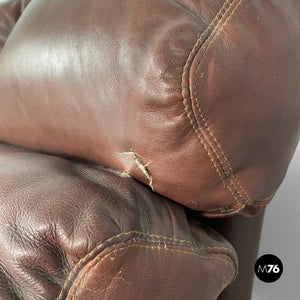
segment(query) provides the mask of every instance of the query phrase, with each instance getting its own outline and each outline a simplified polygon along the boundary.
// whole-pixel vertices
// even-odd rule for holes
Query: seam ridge
[[[219,176],[224,187],[228,189],[235,201],[235,204],[231,207],[235,210],[243,209],[246,205],[238,200],[239,197],[244,203],[242,193],[249,200],[246,202],[251,202],[251,198],[235,176],[230,163],[220,145],[210,129],[202,113],[197,96],[197,80],[199,76],[200,65],[204,58],[208,50],[219,35],[228,22],[232,17],[237,9],[244,0],[237,1],[235,5],[232,3],[236,2],[227,0],[209,25],[196,42],[187,59],[182,76],[182,91],[184,108],[188,118],[198,138],[208,154],[213,165]],[[196,49],[200,43],[203,36],[210,30],[212,30],[206,41],[214,34],[213,37],[205,49],[197,68],[194,87],[195,91],[194,94],[196,101],[196,105],[199,111],[205,129],[213,140],[212,140],[220,151],[227,168],[224,168],[224,165],[218,156],[216,151],[212,147],[201,130],[196,117],[192,109],[191,114],[188,110],[186,101],[191,97],[188,90],[189,86],[184,81],[187,71],[187,67],[191,62],[192,56],[195,56]],[[222,25],[218,27],[219,23],[221,22],[222,18],[233,5],[234,7],[231,12]],[[225,207],[219,210],[229,210]],[[220,166],[223,172],[218,168],[217,164]],[[231,181],[235,181],[235,184]],[[196,121],[196,125],[194,119],[193,117]],[[193,118],[191,116],[192,113]]]
[[[106,244],[123,236],[127,236],[133,234],[135,234],[146,237],[152,237],[156,238],[161,239],[164,241],[171,241],[175,243],[169,245],[179,245],[184,246],[184,243],[189,245],[191,247],[194,245],[192,241],[180,239],[154,234],[147,233],[138,231],[129,231],[127,232],[123,232],[108,239],[99,244],[76,263],[70,272],[66,280],[65,281],[60,293],[57,299],[58,300],[62,299],[62,295],[64,291],[67,286],[71,281],[72,275],[76,273],[75,272],[80,264],[85,262],[98,250],[106,245]],[[219,250],[224,250],[229,252],[237,259],[236,255],[233,251],[232,249],[225,247],[211,247],[213,246],[204,247],[204,246],[200,248],[198,247],[191,248],[193,249],[198,250],[214,249]],[[154,241],[158,243],[163,241]]]
[[[212,163],[220,178],[224,186],[226,186],[226,183],[209,150],[206,144],[208,144],[203,134],[199,128],[197,129],[193,119],[192,118],[191,114],[196,118],[192,111],[190,115],[187,105],[187,101],[190,96],[188,79],[186,85],[184,80],[187,73],[187,68],[191,63],[192,59],[194,58],[195,54],[199,49],[197,49],[201,42],[203,37],[210,31],[211,31],[206,40],[210,37],[212,33],[214,28],[218,25],[221,19],[226,13],[229,9],[234,0],[226,0],[221,8],[208,26],[200,36],[194,45],[188,56],[187,60],[183,69],[182,78],[182,93],[184,109],[189,121],[197,136],[204,148],[208,154]],[[229,187],[229,189],[234,199],[238,202],[238,200]]]
[[[225,175],[225,180],[227,184],[231,184],[233,188],[235,193],[242,199],[244,198],[241,194],[239,190],[234,187],[234,184],[231,183],[231,179],[235,181],[239,188],[249,201],[246,202],[251,202],[251,198],[242,186],[234,174],[232,167],[228,159],[216,138],[213,134],[208,125],[205,119],[199,103],[199,99],[197,97],[197,84],[199,77],[199,73],[201,64],[205,58],[206,54],[213,43],[223,30],[238,8],[244,0],[239,0],[236,5],[231,12],[222,25],[217,29],[215,34],[209,43],[204,51],[197,67],[196,75],[195,77],[194,94],[196,101],[196,105],[200,114],[203,124],[204,122],[204,127],[211,137],[212,137],[215,144],[220,151],[226,164],[227,168],[224,168],[223,162],[217,158],[223,171]],[[242,204],[238,201],[232,208],[237,209],[244,208],[246,204]],[[228,209],[222,208],[226,210]]]
[[[201,259],[216,259],[222,261],[226,264],[230,266],[231,270],[233,271],[234,277],[229,281],[224,284],[227,286],[235,279],[237,272],[236,267],[231,258],[231,260],[230,260],[216,256],[210,257],[196,253],[191,247],[191,251],[187,251],[178,249],[173,249],[165,247],[155,246],[145,245],[137,243],[132,243],[134,244],[127,244],[126,246],[122,247],[119,248],[109,252],[109,253],[100,258],[99,259],[95,265],[90,267],[85,273],[85,274],[77,286],[75,293],[72,296],[72,300],[74,300],[77,296],[81,288],[84,288],[83,285],[86,279],[91,272],[98,266],[100,262],[106,258],[110,257],[113,254],[121,251],[127,249],[134,247],[139,248],[158,250],[161,250],[176,253],[180,253],[189,255],[193,255]]]

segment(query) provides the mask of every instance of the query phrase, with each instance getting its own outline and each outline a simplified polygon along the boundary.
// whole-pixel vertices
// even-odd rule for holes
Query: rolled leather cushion
[[[282,181],[299,139],[300,107],[300,2],[295,0],[278,1],[274,0],[183,0],[179,1],[155,0],[89,0],[32,0],[7,39],[0,57],[0,140],[41,151],[74,157],[123,171],[149,186],[158,193],[196,210],[202,211],[204,216],[221,216],[239,213],[255,214],[270,201]]]
[[[237,270],[237,259],[234,249],[222,236],[208,226],[195,224],[187,218],[184,207],[151,191],[142,184],[129,177],[122,177],[120,173],[98,166],[79,163],[53,156],[33,153],[0,143],[0,300],[25,299],[132,299],[203,299],[207,300],[216,299],[223,289],[234,280]]]

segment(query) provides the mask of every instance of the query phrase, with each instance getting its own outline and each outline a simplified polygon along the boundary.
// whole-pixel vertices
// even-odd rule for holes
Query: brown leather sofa
[[[5,0],[0,6],[0,299],[204,299],[251,299],[254,262],[256,258],[264,208],[272,198],[283,179],[299,139],[300,131],[300,2],[296,0],[138,0]]]

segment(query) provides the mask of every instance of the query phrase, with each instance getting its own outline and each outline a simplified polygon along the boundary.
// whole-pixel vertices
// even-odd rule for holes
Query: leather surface
[[[154,193],[148,188],[129,177],[122,177],[121,173],[97,166],[73,162],[62,158],[30,152],[0,143],[0,300],[19,299],[117,299],[216,299],[221,292],[236,276],[237,264],[235,252],[229,243],[218,233],[204,224],[198,224],[187,218],[184,207]]]
[[[299,96],[300,60],[299,38],[300,18],[300,2],[295,0],[279,1],[272,0],[182,1],[144,0],[140,1],[94,0],[87,1],[77,0],[34,0],[29,4],[10,35],[0,57],[0,140],[42,151],[79,158],[127,172],[163,195],[196,210],[203,211],[205,216],[231,215],[242,211],[246,214],[255,214],[270,201],[283,178],[299,138],[300,106]]]
[[[31,0],[4,0],[6,1],[1,1],[0,6],[0,54],[1,52],[3,47],[5,43],[8,36],[15,25],[18,19],[30,1]]]

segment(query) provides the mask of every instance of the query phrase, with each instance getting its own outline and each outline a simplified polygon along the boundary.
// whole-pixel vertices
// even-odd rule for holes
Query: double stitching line
[[[249,203],[247,203],[247,205],[256,206],[261,206],[263,207],[268,205],[268,204],[274,196],[276,193],[276,191],[274,192],[269,196],[265,198],[260,200],[256,200],[255,203],[253,201]]]
[[[228,177],[229,181],[227,182],[227,186],[230,190],[233,195],[232,191],[229,187],[230,184],[234,190],[239,196],[239,197],[243,199],[243,197],[237,189],[230,183],[230,177],[234,180],[239,187],[247,198],[249,203],[251,200],[248,194],[234,175],[234,173],[230,163],[227,158],[225,154],[217,140],[211,131],[204,117],[201,109],[199,103],[197,96],[197,84],[199,77],[199,73],[200,67],[209,49],[213,43],[222,31],[237,9],[244,0],[239,0],[236,5],[233,9],[230,14],[224,22],[218,29],[216,33],[212,39],[209,43],[202,55],[201,59],[197,67],[195,79],[195,85],[194,94],[196,101],[196,105],[197,107],[205,127],[209,134],[210,135],[220,151],[226,164],[228,169],[224,168],[220,160],[218,160],[226,177]],[[245,206],[238,202],[233,208],[239,208]]]
[[[118,238],[123,236],[127,236],[132,234],[136,234],[151,237],[157,238],[161,238],[165,240],[171,240],[175,242],[185,243],[192,244],[192,242],[190,241],[178,239],[174,239],[169,237],[165,237],[160,235],[150,234],[142,232],[136,231],[130,231],[128,232],[123,232],[106,240],[100,244],[98,245],[77,262],[69,274],[68,278],[66,280],[58,298],[56,299],[61,299],[63,291],[66,287],[67,285],[70,281],[73,274],[76,270],[80,264],[84,262],[90,257],[98,250],[103,247],[108,243]]]
[[[233,179],[250,203],[251,200],[248,194],[234,175],[234,173],[230,163],[220,145],[210,129],[205,119],[199,104],[199,101],[197,97],[197,81],[199,77],[199,73],[201,62],[203,61],[208,50],[226,25],[242,2],[243,0],[238,1],[225,21],[217,30],[214,36],[206,48],[198,65],[195,78],[194,93],[196,101],[196,105],[199,111],[204,127],[212,138],[220,151],[227,167],[227,170],[224,166],[214,150],[212,149],[204,135],[200,130],[199,123],[197,128],[187,108],[185,91],[186,87],[184,85],[184,78],[187,72],[187,67],[191,62],[192,58],[195,54],[196,50],[202,40],[203,36],[207,34],[207,32],[212,31],[211,34],[213,33],[213,29],[216,28],[220,20],[230,8],[233,1],[230,2],[227,0],[215,17],[197,41],[189,55],[183,70],[182,79],[182,86],[183,102],[185,111],[192,126],[197,135],[197,136],[207,152],[224,186],[228,189],[237,203],[230,209],[222,208],[219,210],[228,212],[245,207],[246,205],[241,203],[236,196],[235,193],[243,200],[243,197],[237,188],[236,189],[230,180]],[[222,168],[223,173],[222,175],[217,165],[216,160]],[[212,155],[207,147],[212,151]],[[194,115],[194,116],[198,124],[196,116]],[[214,160],[213,155],[215,156],[216,161]]]
[[[187,244],[191,246],[192,248],[193,244],[192,242],[187,240],[168,237],[160,235],[152,234],[147,233],[138,231],[131,231],[127,232],[123,232],[108,239],[104,241],[98,245],[77,262],[69,274],[68,278],[66,279],[62,289],[57,299],[58,300],[62,299],[62,297],[63,293],[67,286],[71,281],[72,276],[75,272],[81,263],[83,263],[87,261],[95,252],[103,247],[110,242],[114,241],[115,239],[133,234],[136,234],[140,236],[149,237],[160,239],[164,241],[169,241],[174,243],[170,245],[180,245],[185,246],[182,244]],[[230,252],[236,259],[236,255],[230,248],[222,247],[217,247],[207,246],[209,247],[197,248],[194,249],[198,250],[205,250],[209,249],[224,250]],[[155,241],[158,242],[158,243],[163,241]]]
[[[252,201],[246,204],[245,207],[249,206],[252,207],[256,207],[254,206],[261,207],[266,207],[269,203],[272,198],[273,198],[276,193],[277,192],[273,192],[271,195],[265,198],[258,200]],[[220,211],[226,213],[230,212],[235,210],[235,206],[232,206],[234,207],[230,209],[220,208],[209,210],[206,212],[215,212]]]
[[[138,248],[150,249],[157,250],[161,250],[169,252],[186,254],[195,256],[201,259],[216,259],[221,261],[230,266],[231,270],[232,270],[233,274],[236,274],[236,271],[231,262],[223,258],[215,256],[213,257],[209,257],[202,255],[199,254],[192,251],[186,251],[177,249],[173,249],[157,246],[151,246],[138,244],[134,243],[135,244],[130,244],[120,248],[112,251],[99,259],[95,265],[90,267],[86,272],[84,276],[77,287],[75,292],[72,296],[72,300],[73,300],[77,297],[80,290],[80,289],[84,288],[83,285],[86,279],[91,272],[98,266],[100,262],[106,258],[110,257],[111,255],[119,252],[123,250],[135,247]],[[225,283],[225,287],[232,281],[230,280],[229,282]]]
[[[182,78],[182,92],[184,108],[191,125],[196,133],[198,138],[210,157],[210,159],[214,166],[221,179],[222,182],[225,186],[225,183],[223,177],[220,172],[210,152],[207,147],[206,143],[202,140],[206,140],[205,139],[203,135],[196,127],[189,111],[188,110],[186,102],[187,97],[185,92],[189,93],[188,92],[188,85],[187,88],[184,84],[184,77],[186,76],[187,72],[187,67],[191,62],[195,54],[198,49],[198,47],[202,41],[203,37],[209,32],[213,30],[218,24],[223,15],[226,13],[233,1],[227,0],[226,0],[221,8],[215,17],[208,26],[205,30],[200,36],[196,42],[186,61],[183,71]]]

